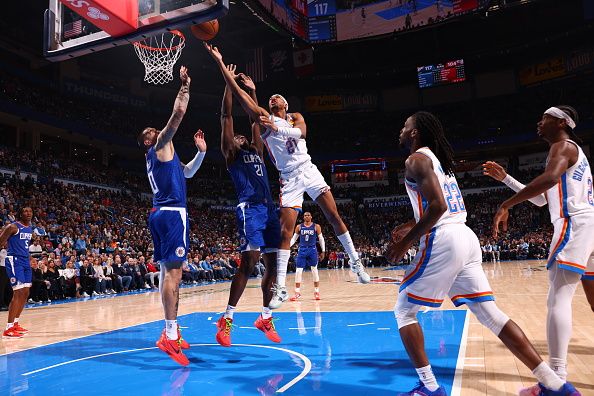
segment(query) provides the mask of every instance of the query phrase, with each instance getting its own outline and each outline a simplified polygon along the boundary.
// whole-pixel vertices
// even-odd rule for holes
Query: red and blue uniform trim
[[[419,296],[413,294],[409,292],[407,292],[407,297],[409,302],[419,305],[427,306],[432,307],[440,307],[443,302],[443,299],[432,299]]]
[[[494,301],[495,299],[492,291],[483,292],[468,294],[458,295],[451,297],[453,304],[457,307],[468,303],[472,303],[490,301]]]
[[[429,262],[431,255],[432,247],[436,231],[436,228],[433,228],[430,233],[425,235],[425,248],[422,255],[419,260],[414,270],[412,271],[404,278],[400,287],[400,291],[403,291],[407,286],[411,284],[422,275]]]

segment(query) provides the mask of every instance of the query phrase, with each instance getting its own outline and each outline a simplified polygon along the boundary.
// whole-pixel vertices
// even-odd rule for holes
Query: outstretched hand
[[[265,116],[260,116],[258,122],[260,125],[268,129],[270,129],[276,132],[277,130],[278,132],[278,128],[274,122],[274,121],[269,118]]]
[[[494,179],[498,181],[503,181],[507,175],[506,170],[502,166],[495,162],[491,161],[488,161],[482,164],[483,170],[483,175],[489,176]]]
[[[224,67],[229,71],[231,75],[234,80],[237,80],[239,76],[236,72],[237,66],[233,64],[230,64]]]
[[[204,41],[204,46],[212,57],[217,61],[222,63],[223,61],[223,57],[218,48],[212,45],[205,42]]]
[[[243,73],[239,73],[240,81],[244,86],[250,90],[254,91],[256,88],[255,84],[250,76],[247,75]]]
[[[497,211],[494,217],[493,224],[493,237],[498,239],[499,229],[499,225],[502,224],[502,231],[506,232],[508,228],[509,208],[502,206],[500,206]]]
[[[386,251],[384,255],[388,262],[395,264],[401,261],[407,252],[409,247],[401,242],[390,242]]]
[[[189,85],[191,81],[191,77],[188,74],[188,70],[185,66],[181,66],[180,71],[180,79],[184,85]]]
[[[200,129],[195,133],[194,138],[194,142],[196,146],[200,152],[206,152],[207,148],[207,145],[205,140],[203,131]]]

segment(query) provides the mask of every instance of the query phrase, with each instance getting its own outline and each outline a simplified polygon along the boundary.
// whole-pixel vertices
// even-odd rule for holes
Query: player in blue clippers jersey
[[[28,298],[30,288],[32,284],[32,272],[29,259],[29,245],[33,231],[31,225],[31,220],[33,216],[33,210],[29,207],[23,207],[19,212],[18,221],[12,223],[5,226],[0,233],[0,247],[7,245],[7,255],[5,261],[5,266],[8,278],[13,289],[13,297],[10,303],[9,308],[7,325],[2,338],[21,338],[27,331],[18,324],[18,319],[23,310]]]
[[[266,269],[261,285],[263,296],[263,304],[262,313],[253,325],[259,329],[273,342],[280,342],[280,338],[276,332],[269,304],[273,294],[271,288],[276,279],[276,254],[280,238],[280,222],[271,194],[265,165],[263,159],[263,143],[258,125],[254,123],[252,127],[252,143],[243,135],[235,134],[232,116],[232,103],[233,97],[230,88],[226,85],[221,110],[221,150],[235,187],[239,203],[236,210],[238,231],[240,238],[241,264],[232,281],[227,309],[218,321],[216,339],[221,346],[231,346],[230,332],[232,328],[234,311],[250,277],[262,253]],[[232,72],[235,79],[241,82],[255,97],[255,86],[248,76],[235,74],[236,67],[230,64],[227,69]]]
[[[138,135],[138,144],[145,150],[148,179],[153,193],[153,206],[148,221],[154,245],[154,261],[159,263],[161,272],[159,283],[165,315],[165,329],[156,345],[178,363],[185,366],[190,362],[181,350],[189,348],[189,344],[182,339],[177,322],[177,316],[179,300],[179,285],[182,273],[182,266],[185,261],[189,245],[189,228],[186,204],[186,178],[191,178],[200,167],[206,152],[206,144],[203,133],[199,130],[194,136],[194,142],[198,150],[194,158],[185,165],[181,162],[175,151],[172,140],[185,114],[189,100],[190,79],[186,68],[182,66],[180,70],[180,77],[182,84],[174,104],[173,112],[166,126],[160,131],[151,127],[145,129]]]
[[[304,269],[309,266],[311,269],[314,282],[314,300],[320,300],[319,283],[317,242],[319,241],[321,252],[319,261],[323,260],[325,256],[325,241],[319,224],[313,223],[311,212],[306,212],[302,215],[304,220],[302,224],[296,226],[295,231],[290,244],[292,246],[299,239],[299,247],[296,259],[295,295],[289,299],[294,302],[301,298],[300,288]]]

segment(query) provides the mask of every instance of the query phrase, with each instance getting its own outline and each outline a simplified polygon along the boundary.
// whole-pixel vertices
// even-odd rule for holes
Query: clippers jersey
[[[288,173],[296,169],[301,165],[312,160],[307,151],[305,139],[296,139],[292,137],[288,137],[282,136],[270,129],[266,129],[266,131],[261,135],[271,159],[277,169],[281,173]],[[294,122],[291,115],[287,113],[287,119],[283,119],[270,114],[270,118],[274,122],[277,127],[294,127]]]
[[[430,149],[426,147],[422,147],[415,152],[420,153],[430,158],[433,164],[433,169],[441,186],[444,199],[448,207],[448,209],[437,222],[434,227],[437,227],[444,224],[465,224],[467,215],[462,195],[455,177],[445,174],[438,159]],[[408,196],[410,198],[416,222],[418,222],[428,204],[417,187],[416,183],[405,178],[405,184]]]
[[[315,223],[313,223],[308,227],[302,223],[300,226],[300,230],[299,249],[306,248],[316,248],[317,238],[317,234],[315,228]]]
[[[175,151],[172,160],[164,162],[159,161],[157,157],[155,148],[151,146],[146,155],[146,163],[149,182],[154,195],[153,202],[153,207],[186,207],[186,180],[183,173],[183,167]]]
[[[18,228],[18,232],[15,234],[9,237],[8,242],[7,256],[14,256],[22,258],[26,258],[27,262],[29,259],[29,245],[32,235],[33,231],[31,226],[25,226],[18,222],[13,222]]]
[[[271,204],[273,201],[271,195],[265,163],[256,152],[240,149],[234,162],[229,165],[228,169],[235,186],[238,199],[240,203],[266,203]]]
[[[591,169],[588,160],[580,147],[574,141],[566,140],[576,146],[578,150],[578,159],[574,165],[566,170],[566,171],[561,177],[558,184],[545,192],[548,203],[552,223],[561,218],[568,218],[576,215],[587,214],[594,214],[594,206],[592,176]]]

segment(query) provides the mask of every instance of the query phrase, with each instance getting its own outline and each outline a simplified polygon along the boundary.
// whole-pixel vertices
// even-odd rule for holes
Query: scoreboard
[[[463,58],[458,60],[450,61],[443,64],[430,65],[417,67],[419,88],[424,88],[461,82],[466,80]]]
[[[309,41],[313,43],[320,42],[330,42],[336,40],[336,4],[335,0],[308,0],[307,9],[307,13],[309,25]]]

